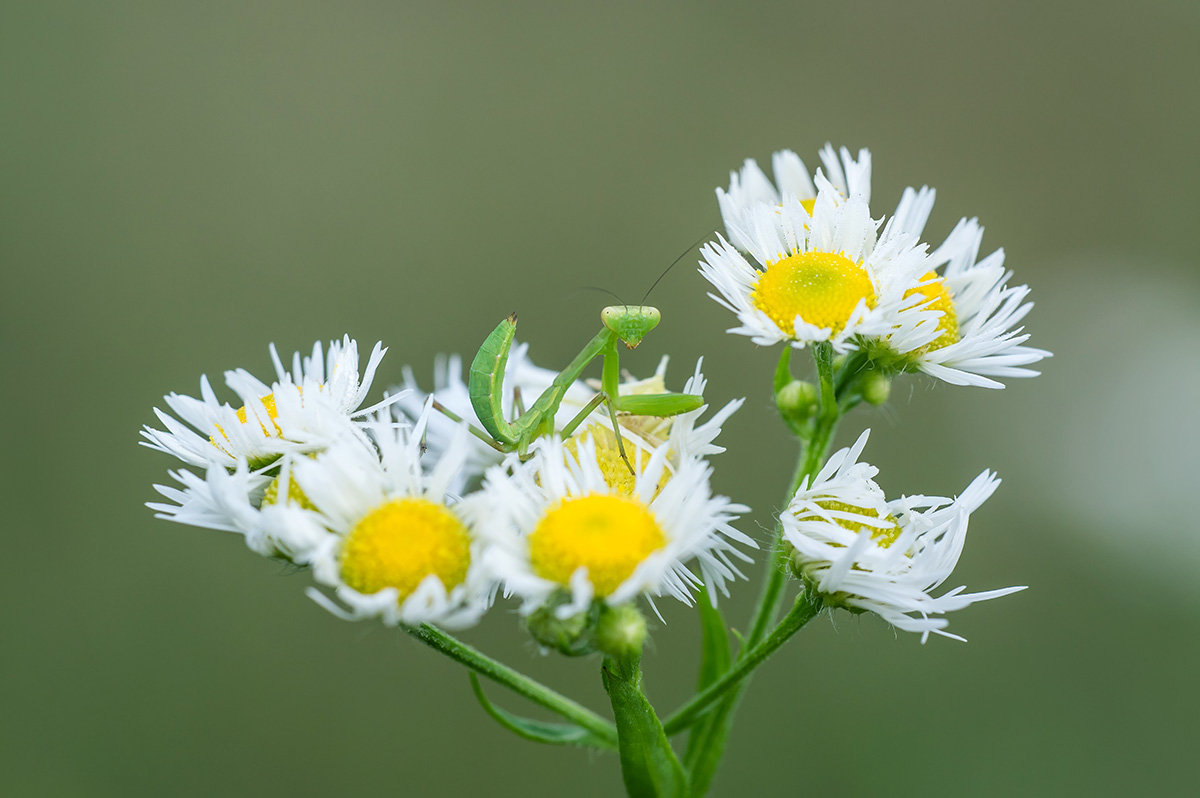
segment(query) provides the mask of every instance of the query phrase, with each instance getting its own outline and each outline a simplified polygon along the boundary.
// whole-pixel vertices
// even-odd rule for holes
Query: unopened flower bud
[[[582,656],[596,651],[595,640],[595,627],[597,619],[597,613],[594,609],[561,618],[555,610],[565,601],[551,600],[539,608],[527,618],[526,625],[529,632],[539,645],[558,651],[568,656]]]
[[[860,391],[864,401],[870,404],[878,406],[886,403],[890,397],[891,379],[880,371],[872,370],[864,373],[860,378]]]
[[[802,421],[812,415],[816,407],[818,396],[817,388],[811,383],[798,380],[792,380],[777,392],[775,398],[777,406],[784,416],[795,420]]]
[[[644,617],[634,604],[624,604],[613,607],[608,607],[602,614],[596,627],[595,634],[597,648],[612,657],[619,659],[635,658],[640,656],[646,633],[646,625]]]

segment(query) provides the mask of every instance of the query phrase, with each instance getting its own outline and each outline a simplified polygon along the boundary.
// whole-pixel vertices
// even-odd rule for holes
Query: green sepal
[[[790,358],[792,347],[785,345],[779,359],[774,373],[773,384],[773,394],[777,394],[789,383],[793,380],[790,370]]]
[[[596,748],[604,750],[615,750],[612,742],[601,738],[574,724],[540,721],[521,717],[501,709],[490,702],[486,696],[474,673],[468,674],[475,697],[488,715],[503,727],[525,739],[541,743],[555,745],[567,745]]]

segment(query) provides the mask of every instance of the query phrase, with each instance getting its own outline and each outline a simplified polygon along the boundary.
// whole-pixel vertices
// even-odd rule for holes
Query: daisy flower
[[[164,399],[174,416],[155,408],[155,413],[166,429],[143,428],[144,445],[175,456],[187,464],[203,467],[218,465],[233,469],[242,458],[253,468],[269,464],[283,455],[318,451],[351,429],[351,420],[393,402],[395,397],[369,408],[357,410],[368,393],[376,370],[386,350],[378,342],[372,351],[364,373],[360,376],[357,343],[346,335],[342,342],[331,342],[326,356],[319,342],[315,344],[310,357],[294,354],[291,370],[285,369],[273,344],[269,347],[276,371],[276,381],[269,386],[243,369],[225,372],[225,382],[242,403],[237,409],[218,400],[206,376],[201,377],[201,398],[170,394]]]
[[[844,200],[836,188],[818,174],[818,194],[810,210],[797,199],[787,196],[778,208],[762,204],[750,209],[738,224],[737,239],[745,243],[750,260],[723,238],[702,248],[701,273],[719,292],[710,296],[737,315],[741,325],[728,332],[749,336],[756,344],[767,345],[785,341],[799,349],[812,342],[829,341],[839,353],[858,347],[862,339],[876,338],[890,332],[900,311],[910,310],[915,323],[937,319],[937,311],[914,309],[922,299],[908,294],[928,269],[926,248],[898,223],[890,222],[879,231],[880,222],[871,218],[866,200],[857,195]]]
[[[710,468],[700,460],[685,460],[664,487],[659,486],[668,455],[666,444],[657,448],[637,476],[631,494],[610,487],[598,465],[591,438],[578,440],[573,453],[557,438],[540,438],[531,461],[490,469],[482,490],[470,503],[470,514],[480,520],[480,533],[488,542],[487,556],[490,569],[501,580],[506,593],[522,599],[521,613],[528,614],[563,597],[554,614],[562,620],[585,612],[595,599],[615,607],[644,595],[651,598],[668,595],[690,604],[693,589],[701,584],[727,594],[725,583],[741,574],[732,560],[749,561],[733,544],[755,547],[752,540],[729,525],[744,508],[710,492]],[[687,567],[692,559],[698,560],[700,577]]]
[[[351,621],[376,616],[389,625],[431,623],[449,627],[463,627],[475,623],[490,603],[491,583],[480,566],[479,545],[447,488],[456,480],[468,454],[465,428],[460,428],[436,463],[426,472],[420,442],[430,411],[428,407],[411,429],[378,419],[367,425],[372,443],[365,446],[360,436],[344,436],[316,457],[295,459],[292,476],[312,511],[290,503],[270,515],[295,538],[319,541],[305,558],[312,566],[315,581],[331,589],[332,596],[310,587],[309,595],[331,612]]]
[[[936,597],[929,594],[949,577],[957,563],[965,541],[969,517],[993,492],[1000,482],[992,472],[982,472],[957,499],[917,496],[888,501],[873,479],[879,470],[858,460],[870,434],[867,429],[853,446],[837,451],[813,480],[806,479],[781,516],[784,538],[793,548],[793,570],[832,606],[875,613],[897,628],[921,633],[923,643],[931,632],[960,640],[964,639],[945,631],[948,621],[940,616],[979,601],[1000,597],[1025,588],[1021,586],[969,594],[961,586]]]
[[[930,257],[930,270],[922,275],[920,285],[908,293],[921,298],[921,304],[902,311],[897,328],[883,340],[878,356],[885,361],[895,361],[902,370],[921,371],[951,384],[1001,388],[1005,387],[993,377],[1034,377],[1040,373],[1025,367],[1052,355],[1048,351],[1024,346],[1030,335],[1017,326],[1034,305],[1025,301],[1030,291],[1025,285],[1008,286],[1011,273],[1004,268],[1004,252],[1000,249],[979,260],[983,229],[975,219],[962,219],[942,245]],[[932,310],[941,313],[935,324],[910,317]],[[942,275],[935,269],[944,266]]]
[[[774,184],[753,159],[747,159],[739,171],[730,173],[729,189],[717,188],[718,202],[728,235],[733,244],[744,251],[753,248],[753,240],[743,237],[747,215],[758,206],[764,204],[776,210],[788,199],[797,200],[811,213],[818,193],[814,178],[800,157],[789,149],[772,154],[772,167],[776,180]],[[870,201],[871,158],[868,150],[861,149],[856,160],[845,146],[837,152],[828,142],[819,154],[823,167],[817,170],[837,191],[840,198],[861,197],[866,203]]]

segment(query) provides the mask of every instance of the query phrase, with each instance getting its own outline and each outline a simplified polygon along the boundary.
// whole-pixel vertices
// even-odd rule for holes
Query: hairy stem
[[[798,596],[792,609],[765,639],[738,659],[734,666],[663,721],[663,727],[668,734],[674,734],[688,727],[728,690],[739,683],[809,621],[818,614],[823,607],[823,597],[806,591]]]
[[[811,346],[819,382],[820,405],[811,436],[806,443],[784,500],[784,509],[801,485],[815,476],[821,467],[841,414],[838,404],[833,367],[833,352],[830,343],[822,342]],[[704,795],[719,765],[737,706],[749,682],[747,672],[718,698],[719,703],[711,719],[703,728],[703,738],[693,748],[696,752],[690,774],[691,796]],[[759,647],[779,610],[788,576],[788,547],[782,539],[782,520],[775,525],[771,559],[749,630],[734,665],[735,669]]]

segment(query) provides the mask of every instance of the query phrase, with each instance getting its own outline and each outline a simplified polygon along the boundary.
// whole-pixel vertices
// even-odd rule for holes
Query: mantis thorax
[[[635,348],[646,334],[656,327],[660,320],[660,313],[657,308],[646,306],[619,305],[606,307],[602,310],[601,319],[606,328],[614,332],[629,349]]]

